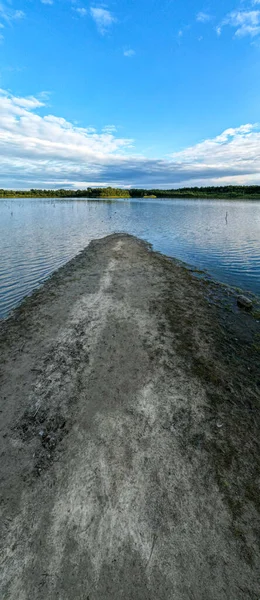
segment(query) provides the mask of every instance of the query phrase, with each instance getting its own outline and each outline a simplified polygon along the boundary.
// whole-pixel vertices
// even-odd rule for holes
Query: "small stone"
[[[237,305],[241,308],[243,308],[247,310],[251,310],[253,305],[252,301],[248,298],[245,296],[241,295],[237,297]]]
[[[48,450],[52,450],[56,446],[57,442],[57,440],[54,434],[51,433],[46,437],[44,441],[44,445]]]

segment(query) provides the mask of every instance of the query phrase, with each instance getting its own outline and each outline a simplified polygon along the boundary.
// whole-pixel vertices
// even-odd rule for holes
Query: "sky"
[[[207,185],[260,184],[260,0],[111,0],[107,3],[75,0],[0,0],[0,187],[18,189],[41,188],[81,188],[107,185],[125,187],[170,188]]]

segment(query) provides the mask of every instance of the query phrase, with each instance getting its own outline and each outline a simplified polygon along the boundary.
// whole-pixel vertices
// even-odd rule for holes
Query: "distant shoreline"
[[[159,198],[143,197],[138,198],[130,196],[129,197],[121,196],[111,196],[95,197],[81,196],[83,197],[67,196],[62,197],[56,196],[37,196],[23,195],[19,196],[17,195],[15,196],[1,196],[0,200],[11,199],[25,199],[29,198],[42,199],[50,198],[49,199],[63,200],[67,199],[74,200],[123,200],[137,199],[142,200],[154,199],[167,200],[171,199],[196,200],[232,200],[247,201],[249,200],[260,201],[260,197],[236,197],[236,198],[228,196],[199,196],[195,197],[183,196],[164,196]]]
[[[22,190],[0,189],[0,199],[30,198],[77,199],[92,199],[129,199],[133,198],[146,199],[199,199],[204,200],[212,199],[217,200],[221,199],[232,200],[260,200],[260,186],[217,186],[170,189],[165,190],[159,189],[141,189],[137,188],[125,189],[108,187],[106,188],[91,188],[74,190],[62,189],[55,190],[53,189],[40,189],[32,188],[29,190]]]

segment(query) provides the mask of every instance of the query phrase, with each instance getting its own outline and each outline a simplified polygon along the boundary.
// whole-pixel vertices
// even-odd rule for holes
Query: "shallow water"
[[[0,318],[6,317],[10,311],[28,294],[45,280],[52,272],[78,253],[92,240],[116,232],[128,232],[151,242],[155,249],[184,261],[200,269],[205,269],[220,281],[260,294],[260,202],[244,201],[198,200],[134,200],[89,200],[9,199],[0,201]]]

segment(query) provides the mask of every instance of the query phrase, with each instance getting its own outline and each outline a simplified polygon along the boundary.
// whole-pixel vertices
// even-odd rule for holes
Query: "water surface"
[[[260,202],[251,201],[195,200],[166,199],[162,200],[95,200],[5,199],[0,201],[0,318],[5,317],[25,296],[42,283],[52,272],[78,253],[92,240],[116,232],[128,232],[151,242],[155,249],[184,261],[200,269],[205,269],[220,281],[260,294]]]

